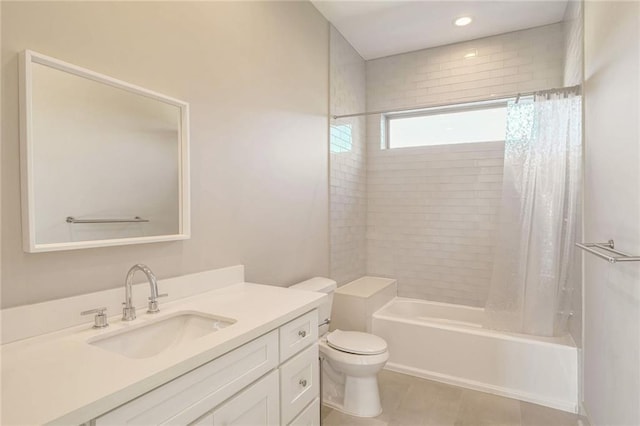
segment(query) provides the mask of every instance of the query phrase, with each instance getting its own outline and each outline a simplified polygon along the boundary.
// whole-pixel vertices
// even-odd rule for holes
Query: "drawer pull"
[[[305,379],[301,379],[299,382],[299,383],[302,387],[306,387],[307,385],[307,380]]]
[[[302,330],[301,329],[298,333],[299,336],[303,338],[306,337],[307,333],[306,331]]]

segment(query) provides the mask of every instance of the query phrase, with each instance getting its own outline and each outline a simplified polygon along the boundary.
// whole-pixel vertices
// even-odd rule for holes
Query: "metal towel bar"
[[[576,246],[603,259],[604,259],[611,263],[634,261],[640,261],[640,256],[634,256],[620,251],[615,249],[614,240],[610,240],[605,243],[575,243]],[[596,248],[600,249],[619,255],[614,257],[610,256],[595,249]]]
[[[130,219],[129,218],[119,219],[77,219],[70,216],[66,218],[66,223],[77,224],[100,223],[132,223],[145,222],[149,222],[149,219],[144,219],[138,216]]]

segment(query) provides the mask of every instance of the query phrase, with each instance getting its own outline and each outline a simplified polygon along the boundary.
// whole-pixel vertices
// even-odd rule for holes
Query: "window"
[[[495,141],[501,141],[505,140],[507,101],[501,100],[465,104],[400,113],[393,113],[385,115],[386,135],[385,148],[396,148],[426,146]]]
[[[351,124],[347,124],[337,125],[332,124],[330,127],[330,151],[334,153],[351,152],[353,143],[352,134],[352,128]]]

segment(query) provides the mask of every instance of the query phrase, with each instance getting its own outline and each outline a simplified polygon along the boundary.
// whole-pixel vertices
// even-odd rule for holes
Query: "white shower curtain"
[[[578,216],[582,156],[581,135],[581,97],[572,93],[537,94],[533,101],[512,103],[508,107],[503,186],[498,237],[495,247],[492,279],[486,306],[486,327],[535,335],[550,336],[565,333],[572,284],[569,278]]]

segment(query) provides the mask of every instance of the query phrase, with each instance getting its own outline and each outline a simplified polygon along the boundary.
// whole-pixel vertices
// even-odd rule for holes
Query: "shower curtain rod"
[[[516,98],[516,103],[522,97],[537,95],[550,94],[557,92],[564,93],[568,93],[574,91],[580,92],[581,85],[572,86],[519,93],[512,95],[469,101],[469,103],[476,102],[482,102],[505,101]],[[363,112],[351,114],[337,115],[331,115],[333,119],[349,118],[354,117],[380,114],[397,113],[415,111],[432,108],[440,108],[458,105],[461,103],[459,102],[452,103],[434,104],[422,106],[411,107]]]

